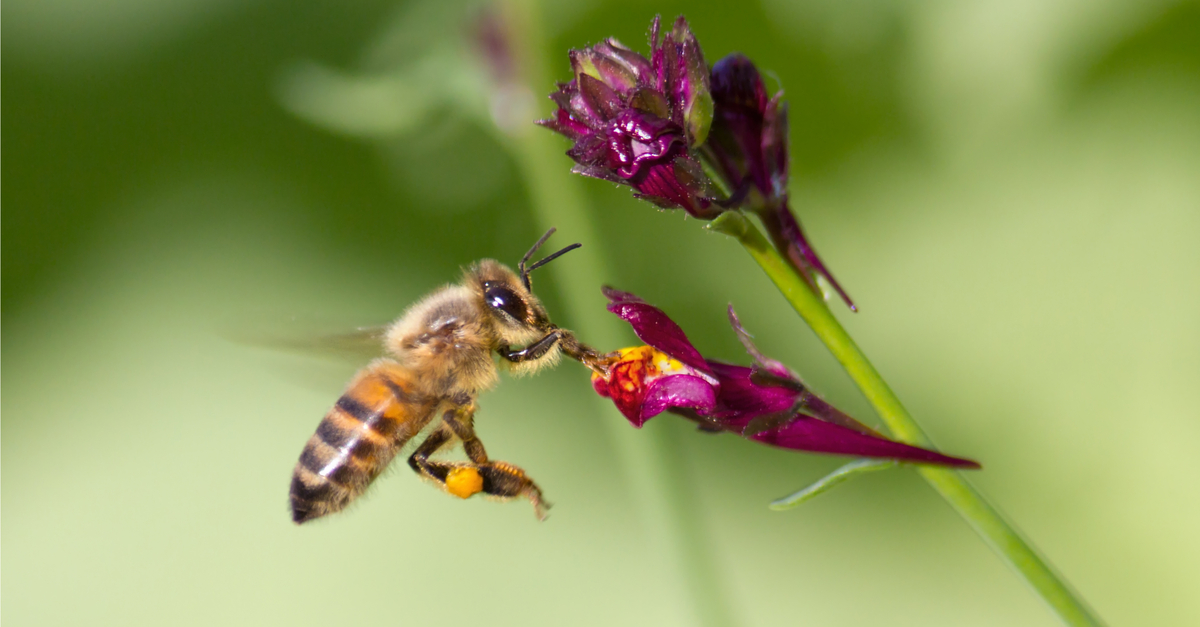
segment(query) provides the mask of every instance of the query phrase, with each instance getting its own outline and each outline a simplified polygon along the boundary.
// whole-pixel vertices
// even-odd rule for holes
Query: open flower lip
[[[637,427],[666,410],[697,421],[704,430],[733,432],[745,438],[780,448],[830,454],[895,459],[908,462],[980,469],[979,463],[889,439],[834,408],[809,390],[790,369],[760,353],[730,307],[730,320],[754,362],[754,366],[741,366],[703,358],[680,327],[660,309],[629,293],[606,287],[603,292],[610,301],[608,310],[630,323],[637,335],[648,345],[619,350],[607,376],[593,374],[593,386],[600,395],[611,398],[628,420]]]

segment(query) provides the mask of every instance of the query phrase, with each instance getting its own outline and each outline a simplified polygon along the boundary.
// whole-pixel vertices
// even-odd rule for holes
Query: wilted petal
[[[651,84],[653,78],[651,62],[640,54],[633,51],[615,38],[609,38],[595,48],[611,58],[621,61],[637,78],[641,82],[645,84]]]
[[[743,346],[754,362],[772,373],[782,377],[791,377],[800,383],[800,378],[783,364],[766,356],[759,350],[753,342],[751,334],[742,326],[732,304],[727,307],[727,314],[731,325]]]
[[[663,119],[668,119],[670,115],[669,105],[665,97],[659,91],[649,88],[639,88],[633,92],[629,99],[629,106],[640,111],[652,114]]]
[[[577,140],[591,130],[585,125],[577,121],[565,110],[560,109],[555,112],[555,117],[551,119],[539,120],[535,123],[568,137],[573,140]]]
[[[567,153],[571,157],[579,164],[594,166],[607,166],[609,148],[604,136],[590,134],[580,137]]]
[[[636,335],[647,344],[700,371],[707,371],[709,365],[694,347],[680,327],[661,310],[631,294],[605,286],[602,293],[611,301],[607,309],[631,324]]]
[[[608,54],[611,48],[604,44],[600,46],[579,50],[570,51],[572,66],[578,80],[580,76],[587,75],[601,81],[617,92],[624,94],[632,90],[637,84],[637,77],[634,71],[619,57],[614,58]]]
[[[664,65],[664,50],[660,43],[661,16],[656,15],[652,22],[650,32],[651,54],[650,58],[653,70],[654,78],[653,86],[659,91],[665,93],[666,91],[666,69]]]
[[[572,173],[578,174],[612,182],[619,184],[628,185],[629,181],[620,177],[611,170],[607,168],[583,164],[578,164],[572,167]]]
[[[579,92],[575,79],[567,83],[558,83],[559,90],[550,94],[550,98],[560,107],[560,113],[564,112],[575,121],[594,131],[603,129],[607,123],[595,114],[589,105],[585,103],[583,97]]]
[[[587,74],[580,74],[577,79],[578,88],[584,102],[592,113],[600,119],[608,120],[616,116],[623,106],[619,95],[602,81]]]
[[[709,70],[700,47],[684,18],[680,16],[676,22],[671,36],[679,52],[672,70],[677,74],[672,79],[674,95],[681,110],[683,123],[688,133],[690,147],[696,147],[704,143],[709,131],[713,116],[713,99],[710,91]]]

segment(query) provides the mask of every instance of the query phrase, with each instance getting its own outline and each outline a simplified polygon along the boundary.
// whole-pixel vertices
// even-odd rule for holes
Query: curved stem
[[[898,398],[819,296],[743,214],[730,211],[711,223],[707,228],[736,237],[799,314],[813,330],[851,377],[899,441],[931,448],[932,443],[900,402]],[[932,466],[918,466],[917,470],[926,480],[972,527],[1051,607],[1067,625],[1101,625],[1099,618],[1023,537],[958,471]]]
[[[666,565],[666,579],[659,582],[681,598],[682,604],[693,612],[692,623],[709,627],[722,627],[734,623],[710,546],[685,467],[686,459],[672,431],[660,423],[639,431],[630,427],[602,398],[589,393],[596,413],[606,416],[605,425],[616,448],[648,539],[651,562]],[[549,132],[528,124],[513,130],[507,137],[541,229],[553,226],[573,240],[587,243],[568,260],[547,266],[561,292],[567,320],[587,330],[588,343],[605,349],[626,343],[619,320],[607,313],[599,286],[612,280],[602,253],[603,248],[575,176],[565,174],[569,168],[561,141]],[[553,84],[543,65],[545,42],[536,0],[509,0],[501,5],[507,27],[520,36],[511,38],[526,84],[538,89]]]

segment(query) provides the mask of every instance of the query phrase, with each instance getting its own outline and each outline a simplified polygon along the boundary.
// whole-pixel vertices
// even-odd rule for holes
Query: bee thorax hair
[[[414,305],[392,324],[385,337],[385,348],[403,364],[421,375],[422,386],[431,394],[475,393],[492,387],[497,381],[496,369],[491,356],[495,341],[495,335],[485,314],[478,308],[474,294],[467,287],[451,285],[441,288]]]

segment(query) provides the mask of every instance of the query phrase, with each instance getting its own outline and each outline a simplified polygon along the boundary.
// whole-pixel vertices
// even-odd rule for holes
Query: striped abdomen
[[[342,510],[366,488],[387,466],[406,441],[418,433],[429,422],[435,403],[422,397],[413,389],[411,373],[392,360],[379,360],[358,373],[345,392],[326,415],[315,433],[308,441],[294,471],[290,491],[290,500],[294,522],[300,523]]]

